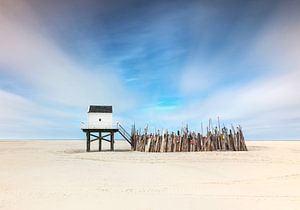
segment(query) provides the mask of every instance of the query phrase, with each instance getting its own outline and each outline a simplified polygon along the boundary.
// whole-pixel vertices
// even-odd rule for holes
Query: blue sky
[[[147,124],[153,129],[177,129],[187,123],[193,130],[200,130],[201,123],[207,124],[210,117],[215,124],[218,115],[227,126],[231,123],[243,125],[247,139],[300,139],[300,26],[299,1],[236,1],[182,1],[84,0],[42,0],[0,0],[0,138],[83,138],[80,128],[80,122],[85,121],[88,104],[112,104],[114,109],[114,120],[119,121],[129,129],[134,121],[138,127],[143,127]]]

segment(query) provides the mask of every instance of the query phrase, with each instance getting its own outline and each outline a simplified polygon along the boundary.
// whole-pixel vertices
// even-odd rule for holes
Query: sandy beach
[[[11,210],[52,209],[132,209],[146,210],[155,209],[250,209],[272,209],[293,210],[300,209],[300,141],[247,141],[249,152],[205,152],[183,153],[153,153],[131,152],[127,143],[119,140],[115,145],[116,151],[93,152],[85,153],[85,141],[36,141],[0,141],[0,209]],[[97,145],[93,144],[95,150]],[[107,149],[109,145],[104,145]]]

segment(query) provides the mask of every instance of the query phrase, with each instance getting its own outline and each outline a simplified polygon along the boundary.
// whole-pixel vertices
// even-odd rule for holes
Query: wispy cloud
[[[14,93],[9,93],[11,87],[5,87],[6,91],[2,90],[1,99],[0,103],[2,111],[9,109],[5,118],[0,118],[3,125],[2,137],[6,135],[4,131],[12,122],[7,123],[9,118],[14,121],[14,126],[25,126],[22,120],[15,120],[15,117],[32,118],[41,113],[37,111],[34,115],[34,110],[39,110],[46,105],[47,111],[53,114],[59,109],[72,110],[80,108],[84,111],[89,104],[112,104],[119,112],[130,109],[135,103],[135,100],[124,85],[116,71],[110,67],[104,65],[95,69],[87,69],[81,66],[80,61],[74,59],[63,51],[53,40],[42,32],[36,22],[31,22],[31,19],[35,19],[33,11],[26,7],[18,8],[22,13],[15,16],[7,13],[14,9],[13,6],[19,6],[16,2],[13,5],[7,4],[0,8],[0,23],[1,27],[0,40],[0,72],[2,77],[22,82],[23,89],[21,94],[26,95],[26,99]],[[34,123],[27,120],[26,128],[30,130],[38,129],[29,125]],[[31,108],[30,103],[35,104],[36,109]],[[30,108],[27,111],[23,111],[22,107]],[[52,122],[58,119],[47,118]],[[22,85],[17,83],[11,85],[15,86]],[[65,122],[61,127],[68,126]],[[44,114],[39,117],[45,117]]]
[[[216,78],[211,79],[205,75],[205,70],[201,72],[201,65],[194,65],[196,69],[184,69],[181,82],[183,90],[188,91],[199,91],[207,92],[207,87],[213,87],[213,91],[206,96],[198,99],[190,99],[186,104],[171,112],[158,114],[160,120],[170,124],[178,124],[178,121],[184,122],[188,122],[198,128],[201,122],[211,117],[216,118],[219,116],[226,122],[230,122],[239,123],[245,126],[247,133],[250,138],[281,138],[285,135],[289,138],[297,138],[300,129],[299,125],[300,117],[300,86],[299,82],[300,76],[300,55],[299,51],[300,35],[300,28],[299,21],[300,17],[295,9],[290,7],[299,8],[294,5],[288,5],[288,8],[282,7],[275,14],[272,20],[267,22],[263,29],[257,35],[254,42],[247,50],[244,63],[251,62],[264,71],[257,74],[254,69],[252,73],[257,75],[252,80],[241,82],[235,81],[243,77],[243,71],[236,75],[236,80],[224,86],[218,84],[222,79],[223,75],[217,75],[215,70],[212,72]]]

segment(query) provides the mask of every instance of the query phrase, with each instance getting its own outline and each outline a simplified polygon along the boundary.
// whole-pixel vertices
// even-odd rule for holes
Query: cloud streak
[[[179,122],[190,122],[196,129],[200,127],[200,122],[211,117],[216,118],[219,116],[226,122],[240,123],[245,127],[249,138],[257,138],[266,139],[271,138],[280,139],[285,137],[297,139],[300,131],[299,123],[300,119],[300,86],[299,82],[300,76],[300,51],[299,53],[300,33],[299,16],[296,9],[292,10],[290,4],[288,8],[284,7],[280,9],[272,21],[269,21],[262,31],[256,37],[253,47],[249,48],[245,62],[253,62],[261,69],[266,69],[253,79],[240,83],[235,81],[225,87],[218,86],[218,83],[222,80],[222,76],[211,79],[205,75],[205,71],[201,72],[201,65],[193,65],[191,70],[188,68],[184,70],[181,82],[184,91],[200,91],[207,92],[207,87],[212,87],[214,90],[204,98],[191,100],[181,107],[165,114],[159,115],[161,121],[175,125]],[[242,72],[236,75],[236,80],[243,76]],[[294,9],[299,7],[294,5]]]
[[[0,119],[3,126],[1,138],[5,137],[10,131],[5,132],[5,128],[11,124],[15,127],[25,126],[19,118],[27,119],[32,118],[36,115],[46,120],[45,116],[54,115],[60,109],[73,111],[78,109],[85,110],[89,104],[112,104],[120,112],[127,110],[135,104],[135,100],[127,89],[114,69],[108,66],[98,66],[93,69],[88,69],[81,67],[80,63],[60,49],[53,40],[42,33],[36,22],[30,22],[34,13],[26,7],[17,8],[23,12],[19,17],[7,14],[16,3],[12,5],[8,4],[0,10],[0,23],[1,27],[0,40],[1,49],[0,52],[0,72],[2,77],[19,82],[10,84],[11,87],[5,87],[7,90],[1,90],[1,100],[0,107],[3,112],[8,114]],[[14,93],[9,92],[15,86],[21,86],[23,90],[20,94],[27,95],[26,99]],[[37,129],[32,127],[33,122],[27,121],[27,130]],[[60,117],[52,119],[48,118],[50,123],[60,119]],[[45,114],[33,110],[45,110],[49,113]],[[68,127],[67,123],[60,125],[63,127]],[[23,22],[22,18],[29,20]],[[34,125],[42,128],[42,123],[40,126]]]
[[[79,136],[79,123],[85,116],[85,109],[90,104],[112,104],[117,112],[116,118],[127,124],[134,121],[139,125],[151,124],[155,127],[177,128],[184,122],[199,130],[200,122],[219,115],[226,123],[232,122],[243,125],[249,138],[284,138],[283,131],[287,128],[293,128],[287,136],[291,138],[298,138],[300,132],[299,125],[300,119],[299,70],[300,66],[299,45],[300,30],[298,10],[300,6],[297,2],[263,1],[230,1],[225,4],[221,2],[196,1],[180,2],[155,1],[150,3],[94,1],[87,2],[83,1],[58,3],[42,2],[31,0],[1,1],[0,14],[0,77],[0,108],[6,113],[0,121],[4,126],[1,131],[1,138],[8,137],[12,129],[21,128],[27,136]],[[42,129],[40,133],[34,134],[33,125]],[[79,9],[75,15],[73,8]],[[50,11],[55,11],[55,18]],[[25,124],[21,119],[27,119]]]

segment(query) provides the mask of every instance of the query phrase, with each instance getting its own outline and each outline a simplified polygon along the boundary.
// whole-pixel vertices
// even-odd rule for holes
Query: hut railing
[[[119,123],[117,123],[117,127],[119,132],[130,145],[132,145],[132,141],[131,136]]]

